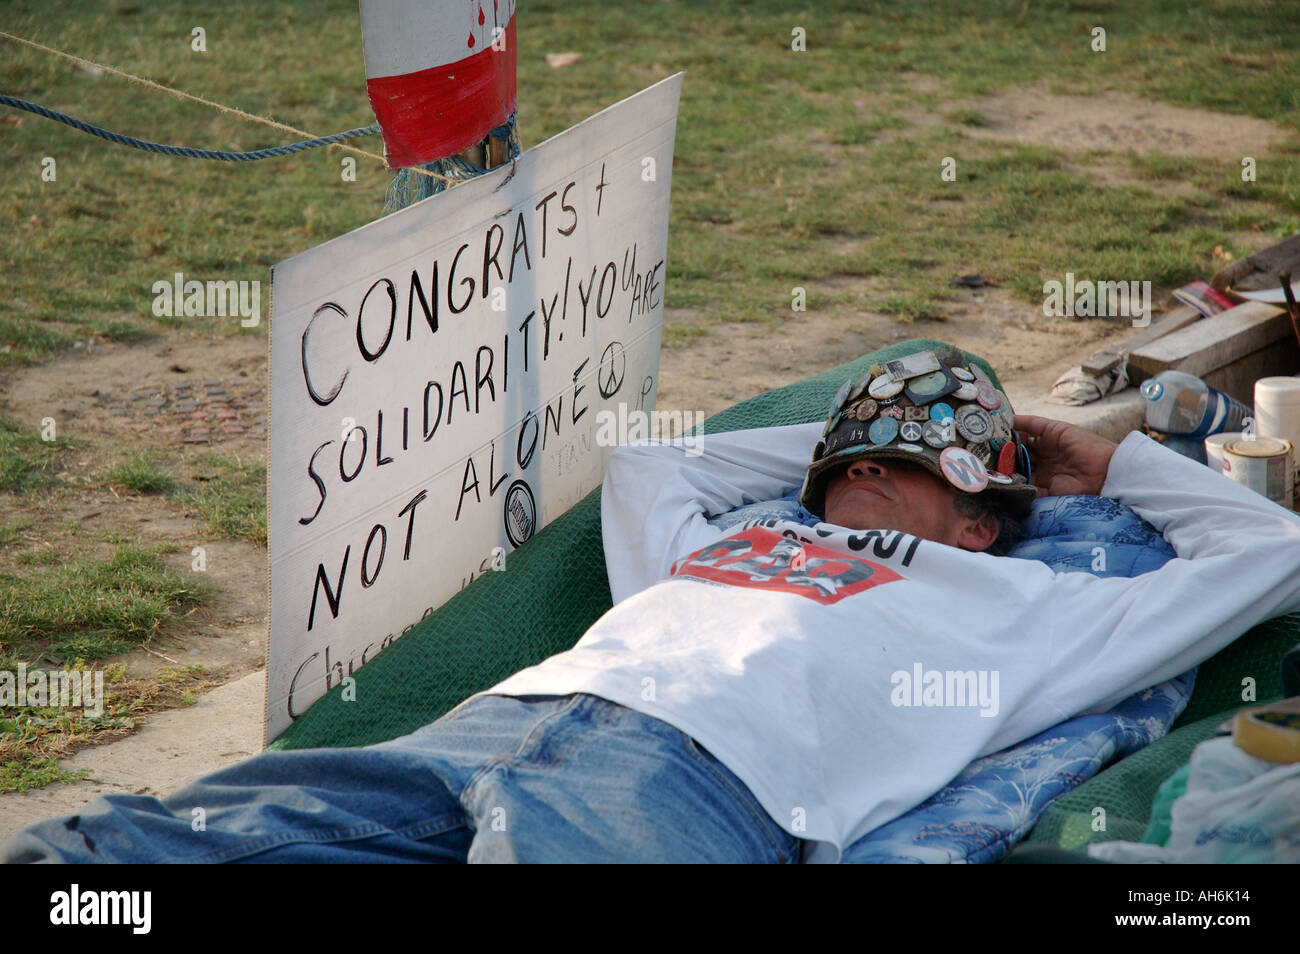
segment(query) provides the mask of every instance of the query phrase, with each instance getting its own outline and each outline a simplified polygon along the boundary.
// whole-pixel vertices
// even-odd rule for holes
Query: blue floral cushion
[[[1140,518],[1129,508],[1107,497],[1072,495],[1041,498],[1032,505],[1031,514],[1025,522],[1025,539],[1007,554],[1019,558],[1040,560],[1059,572],[1084,571],[1102,577],[1132,577],[1157,569],[1176,556],[1175,551],[1152,526]],[[1106,549],[1099,554],[1097,548],[1104,544]]]

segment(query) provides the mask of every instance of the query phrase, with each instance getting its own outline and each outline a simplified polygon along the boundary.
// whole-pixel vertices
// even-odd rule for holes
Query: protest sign
[[[672,156],[680,73],[634,95],[521,155],[519,160],[280,263],[272,271],[269,521],[271,634],[268,667],[267,739],[273,739],[310,706],[459,590],[600,484],[611,447],[596,439],[598,412],[653,411],[662,323]]]

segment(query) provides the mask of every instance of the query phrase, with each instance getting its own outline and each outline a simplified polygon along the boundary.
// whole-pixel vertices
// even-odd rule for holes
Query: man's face
[[[826,522],[851,529],[888,529],[901,531],[934,541],[971,550],[984,550],[997,536],[997,524],[993,520],[991,534],[987,523],[963,516],[955,507],[956,491],[919,464],[899,459],[869,459],[855,461],[835,471],[827,483],[824,512]]]

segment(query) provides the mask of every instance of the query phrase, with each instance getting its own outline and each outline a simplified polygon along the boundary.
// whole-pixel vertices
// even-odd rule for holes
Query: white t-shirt
[[[1083,711],[1103,711],[1134,692],[1185,672],[1266,618],[1300,609],[1300,517],[1134,432],[1113,455],[1103,493],[1131,507],[1164,534],[1179,556],[1158,570],[1130,579],[1055,572],[1040,562],[969,552],[894,531],[853,531],[823,523],[811,528],[777,519],[720,531],[705,518],[753,501],[774,499],[800,484],[822,423],[705,436],[702,456],[690,457],[679,443],[619,448],[612,454],[602,498],[604,544],[614,605],[573,647],[487,690],[502,695],[591,693],[661,719],[695,738],[742,779],[778,825],[808,841],[807,861],[837,861],[844,846],[907,811],[946,784],[974,759],[1000,750]]]

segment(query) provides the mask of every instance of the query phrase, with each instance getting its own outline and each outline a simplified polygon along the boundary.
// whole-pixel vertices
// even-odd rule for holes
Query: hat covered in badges
[[[914,461],[957,490],[972,495],[989,489],[1016,496],[1025,507],[1036,497],[1027,449],[1013,427],[1014,413],[1006,396],[975,363],[967,364],[963,353],[952,348],[919,351],[872,366],[862,378],[845,382],[832,403],[821,441],[816,445],[798,502],[812,513],[822,516],[827,481],[836,468],[859,459],[890,458]]]

